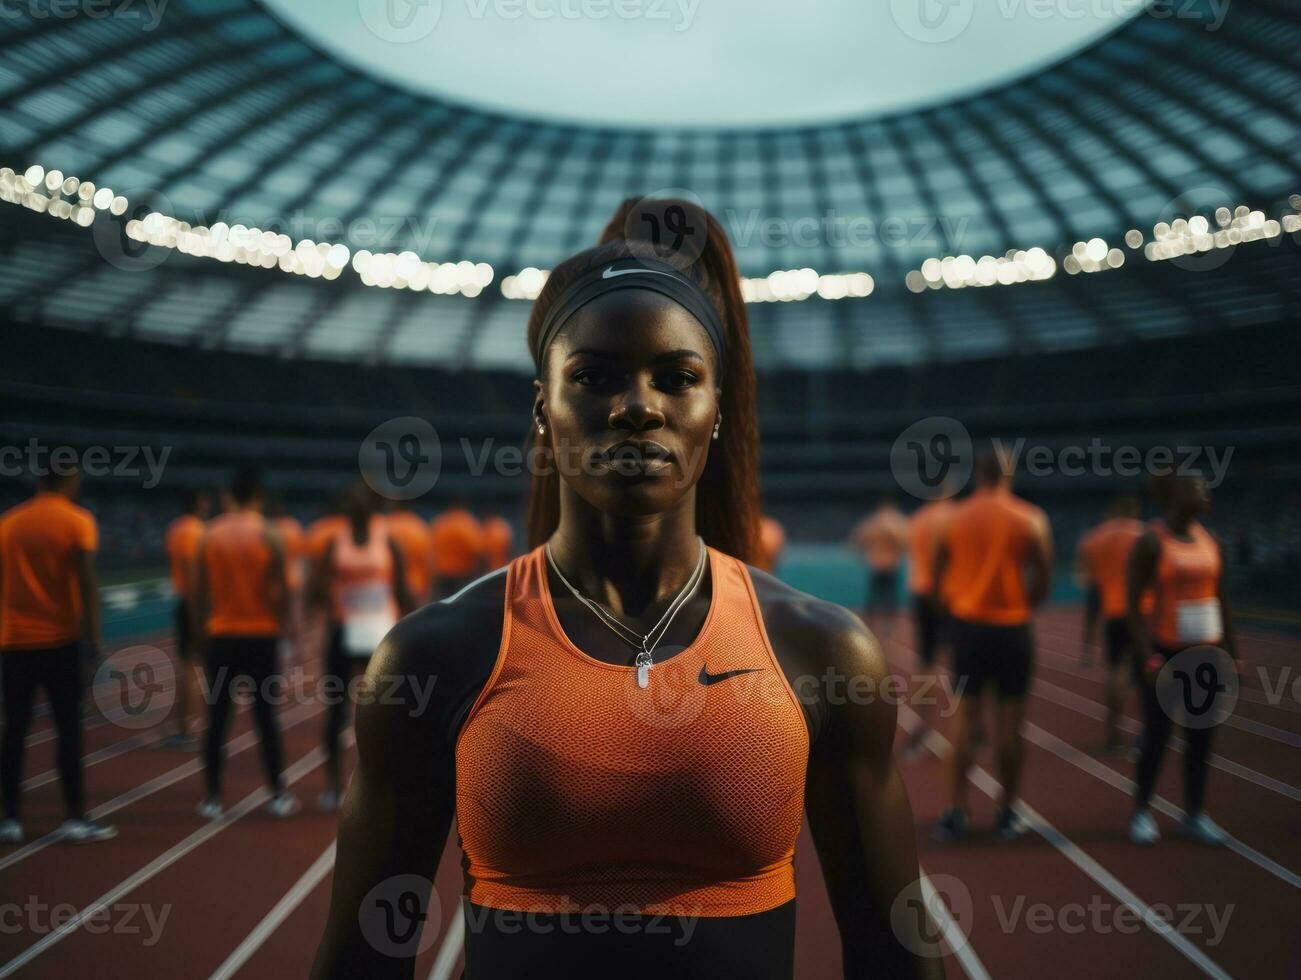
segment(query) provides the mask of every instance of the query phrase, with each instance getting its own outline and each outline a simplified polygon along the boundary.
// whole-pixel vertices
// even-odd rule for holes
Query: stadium
[[[340,814],[311,805],[322,788],[321,706],[310,693],[279,711],[288,775],[305,803],[287,828],[261,814],[252,711],[234,711],[224,815],[201,820],[203,754],[161,751],[181,682],[167,536],[188,495],[220,492],[237,472],[261,472],[266,500],[303,527],[340,512],[342,495],[360,480],[425,523],[454,508],[508,521],[517,558],[534,547],[527,501],[537,375],[528,322],[556,267],[596,242],[623,201],[642,202],[624,230],[699,256],[705,211],[731,241],[753,359],[762,511],[783,529],[785,546],[770,562],[782,583],[858,612],[881,599],[859,520],[889,497],[905,512],[969,486],[991,444],[1015,457],[1015,491],[1051,520],[1051,583],[1035,616],[1035,666],[1025,712],[1021,840],[936,843],[926,829],[944,813],[952,718],[942,703],[920,758],[901,754],[922,718],[900,704],[898,764],[915,819],[921,902],[937,924],[932,959],[948,977],[1027,977],[1101,970],[1109,976],[1292,976],[1301,963],[1297,761],[1298,578],[1301,574],[1301,390],[1295,369],[1301,281],[1301,8],[1282,0],[978,5],[966,0],[709,8],[625,5],[626,18],[566,4],[526,4],[519,18],[475,4],[181,0],[153,4],[25,0],[0,17],[0,323],[0,508],[20,507],[64,453],[81,473],[80,504],[95,516],[104,659],[83,702],[88,817],[116,824],[116,839],[70,854],[56,833],[61,809],[53,711],[38,700],[26,742],[22,844],[0,847],[1,912],[0,975],[306,976],[328,928]],[[1168,468],[1204,477],[1238,648],[1234,711],[1215,727],[1206,804],[1228,837],[1216,849],[1174,839],[1188,751],[1175,735],[1152,800],[1171,839],[1146,850],[1127,839],[1144,705],[1132,697],[1118,722],[1130,755],[1102,752],[1107,690],[1100,656],[1080,658],[1089,590],[1079,544],[1120,494],[1142,495],[1145,522],[1159,518],[1152,477]],[[848,912],[805,822],[795,853],[794,977],[849,977]],[[438,864],[418,950],[386,954],[403,976],[478,976],[460,909],[463,852],[455,829]],[[164,704],[142,720],[105,709],[107,677],[131,675],[143,658],[166,675]],[[917,687],[916,635],[896,580],[886,622],[867,616],[891,669]],[[1000,773],[988,731],[970,776],[975,824],[993,821]],[[315,679],[327,626],[299,607],[294,668]],[[158,929],[94,928],[132,902]],[[419,473],[380,478],[385,453]],[[352,727],[341,729],[345,773],[356,763]],[[30,908],[71,909],[60,925]]]

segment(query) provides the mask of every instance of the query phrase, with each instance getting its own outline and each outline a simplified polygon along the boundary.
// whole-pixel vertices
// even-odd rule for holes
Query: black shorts
[[[915,620],[917,653],[922,666],[931,667],[936,659],[939,644],[947,640],[945,613],[939,610],[925,596],[913,595],[913,608]]]
[[[869,591],[867,599],[867,609],[872,610],[895,610],[898,604],[899,568],[895,567],[890,569],[875,569],[871,571],[869,581]]]
[[[174,627],[176,642],[176,653],[181,660],[187,662],[193,659],[193,649],[190,612],[186,601],[178,598],[175,605],[174,618]]]
[[[1024,698],[1028,690],[1033,661],[1033,639],[1029,624],[1006,626],[978,623],[951,618],[949,624],[953,653],[954,686],[964,694],[979,694],[987,684],[992,683],[1000,700]]]
[[[1104,624],[1104,635],[1106,656],[1108,664],[1114,668],[1134,659],[1132,652],[1132,639],[1127,618],[1122,617],[1107,619]]]

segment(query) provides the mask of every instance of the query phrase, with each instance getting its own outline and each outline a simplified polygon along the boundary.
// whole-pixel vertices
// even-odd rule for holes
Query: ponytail
[[[710,447],[707,462],[696,488],[696,530],[708,545],[751,564],[758,560],[761,504],[758,480],[759,442],[754,371],[745,309],[740,290],[740,280],[732,249],[721,226],[707,211],[686,202],[630,198],[620,205],[601,234],[599,245],[567,260],[553,270],[532,308],[527,340],[540,375],[544,353],[538,349],[540,329],[553,302],[576,277],[601,264],[629,256],[654,257],[672,264],[702,288],[717,308],[726,330],[726,363],[721,365],[720,434]],[[534,472],[527,507],[528,546],[538,547],[554,532],[559,520],[559,474],[553,466],[549,472]],[[657,210],[677,206],[690,215],[689,223],[697,230],[688,244],[693,248],[666,252],[659,243],[638,233],[659,230],[657,222],[631,220],[650,204]],[[545,453],[549,448],[546,437],[532,428],[532,447]]]

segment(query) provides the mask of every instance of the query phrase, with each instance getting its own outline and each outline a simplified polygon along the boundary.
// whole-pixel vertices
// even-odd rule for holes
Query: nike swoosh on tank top
[[[635,667],[605,663],[582,652],[562,631],[548,587],[544,551],[540,546],[509,564],[502,640],[494,670],[467,717],[456,745],[456,811],[467,897],[480,906],[541,912],[600,910],[672,915],[735,916],[766,911],[795,897],[793,856],[802,816],[809,735],[804,714],[771,648],[744,563],[708,548],[713,590],[709,615],[693,643],[652,668],[648,688],[637,688]],[[702,667],[710,674],[749,669],[720,683],[700,684]]]

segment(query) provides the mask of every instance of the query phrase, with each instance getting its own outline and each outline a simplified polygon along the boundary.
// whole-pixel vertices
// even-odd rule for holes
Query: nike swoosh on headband
[[[656,274],[669,276],[671,278],[678,278],[671,273],[651,269],[641,268],[636,268],[617,270],[611,265],[605,269],[602,274],[602,279],[607,279],[619,276],[633,274]]]
[[[737,669],[716,674],[709,674],[703,664],[698,679],[701,684],[708,685],[716,683],[744,673],[761,671],[763,668],[751,668]]]

